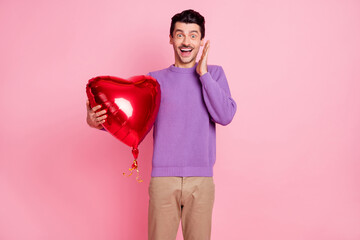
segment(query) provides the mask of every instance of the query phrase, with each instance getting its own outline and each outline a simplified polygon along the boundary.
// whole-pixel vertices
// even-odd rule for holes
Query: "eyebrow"
[[[185,32],[183,30],[179,29],[175,29],[175,32]],[[196,30],[192,30],[192,31],[189,32],[191,33],[198,33],[200,32]]]

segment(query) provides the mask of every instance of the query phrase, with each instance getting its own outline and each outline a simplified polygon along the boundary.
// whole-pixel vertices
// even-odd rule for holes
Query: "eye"
[[[183,36],[183,35],[179,33],[180,34],[177,34],[178,39],[179,38],[182,38]]]
[[[192,39],[196,39],[197,36],[194,34],[192,35],[191,36]]]

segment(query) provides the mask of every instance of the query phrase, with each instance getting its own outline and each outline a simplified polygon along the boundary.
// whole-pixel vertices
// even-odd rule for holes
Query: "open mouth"
[[[191,53],[193,49],[188,47],[182,47],[181,49],[180,47],[181,54],[183,57],[190,56]]]

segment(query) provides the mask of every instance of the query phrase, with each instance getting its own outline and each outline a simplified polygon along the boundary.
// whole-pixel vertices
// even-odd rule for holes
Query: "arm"
[[[202,90],[204,99],[207,109],[210,114],[213,121],[222,125],[226,125],[231,122],[235,114],[237,106],[234,100],[232,99],[226,77],[222,67],[217,66],[211,73],[208,72],[207,63],[208,54],[210,46],[210,41],[207,41],[203,50],[203,52],[198,64],[196,70],[200,77],[200,80],[202,84]]]
[[[202,90],[204,99],[207,109],[210,114],[213,121],[222,125],[226,125],[231,122],[236,112],[237,106],[234,100],[231,96],[230,91],[226,77],[222,67],[218,66],[212,73],[208,72],[199,77],[202,84]]]

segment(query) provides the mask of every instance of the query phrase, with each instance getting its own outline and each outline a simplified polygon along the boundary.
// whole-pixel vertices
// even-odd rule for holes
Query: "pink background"
[[[85,120],[85,86],[88,79],[98,75],[112,75],[125,78],[164,68],[173,63],[173,53],[168,41],[170,18],[176,13],[192,7],[206,16],[206,39],[212,40],[208,63],[222,65],[227,75],[232,94],[238,105],[237,114],[229,126],[217,128],[217,161],[215,168],[216,198],[213,217],[213,239],[246,240],[360,240],[360,234],[360,44],[360,2],[347,0],[297,0],[196,1],[188,0],[178,2],[161,0],[145,1],[24,1],[2,0],[0,4],[1,55],[0,106],[1,110],[0,141],[0,240],[100,240],[146,240],[147,226],[148,184],[150,176],[152,148],[152,131],[140,146],[140,171],[145,183],[139,184],[132,178],[124,178],[122,174],[132,162],[131,149],[108,134],[88,127]]]

